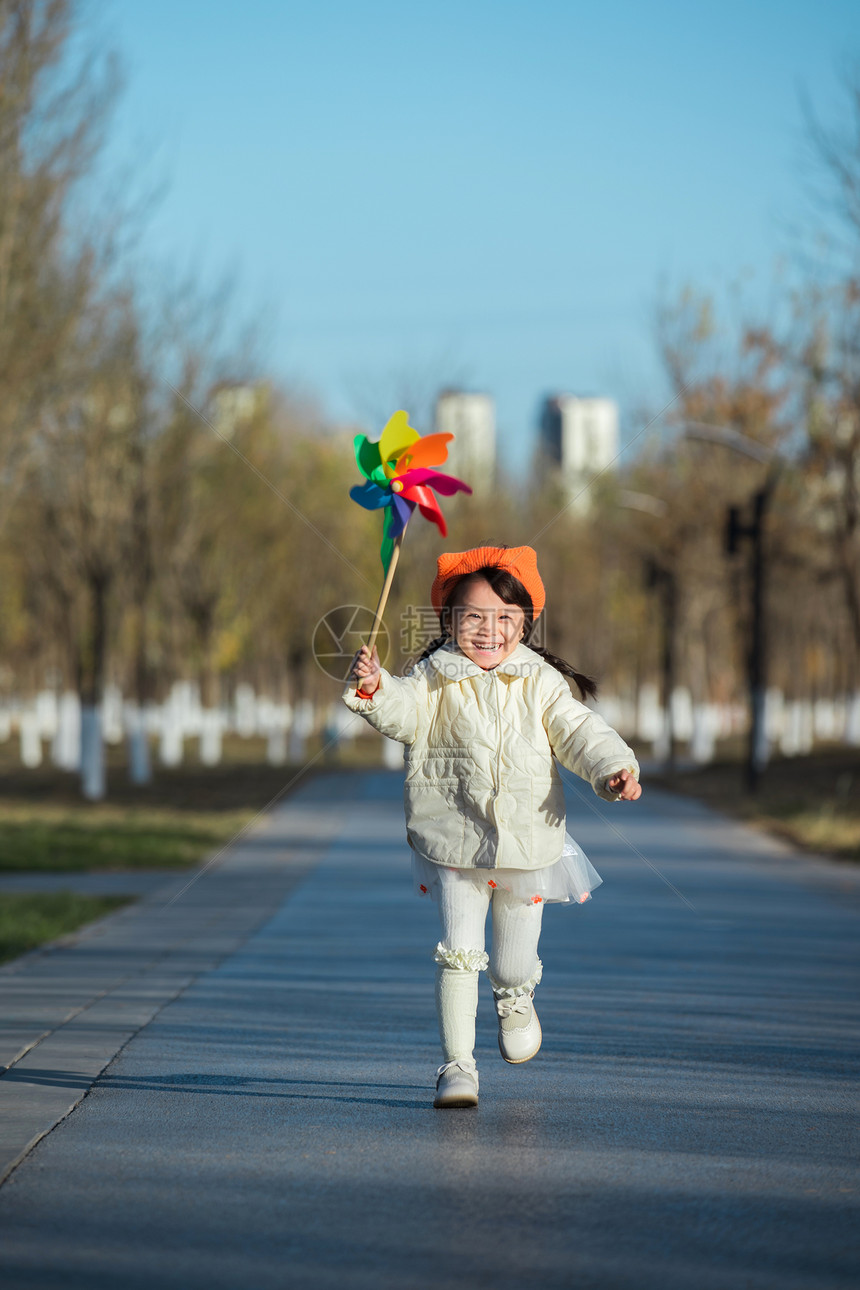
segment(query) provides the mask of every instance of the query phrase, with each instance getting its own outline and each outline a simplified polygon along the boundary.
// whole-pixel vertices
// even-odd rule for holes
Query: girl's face
[[[485,578],[470,578],[460,585],[452,612],[452,629],[454,640],[464,654],[484,670],[490,670],[508,658],[516,648],[523,635],[525,620],[524,610],[518,606],[508,604],[499,598]]]

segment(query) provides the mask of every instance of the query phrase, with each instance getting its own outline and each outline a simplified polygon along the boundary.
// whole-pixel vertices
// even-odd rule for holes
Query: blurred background
[[[415,515],[386,615],[386,665],[401,673],[433,632],[427,609],[437,554],[487,542],[534,545],[548,592],[544,643],[599,681],[599,707],[664,778],[841,856],[860,855],[860,30],[856,6],[832,0],[710,5],[537,2],[348,3],[0,0],[0,752],[7,821],[5,863],[14,868],[31,801],[102,804],[121,831],[136,803],[172,810],[257,809],[311,766],[398,762],[400,755],[339,704],[340,682],[381,590],[380,517],[353,504],[355,433],[377,437],[394,409],[405,408],[419,432],[454,431],[447,469],[472,483],[474,496],[443,499],[449,537]],[[166,831],[148,861],[174,863]],[[53,835],[53,862],[75,848]]]

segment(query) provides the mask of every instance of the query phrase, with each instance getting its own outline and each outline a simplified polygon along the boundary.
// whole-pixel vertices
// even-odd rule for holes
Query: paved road
[[[856,1097],[860,888],[855,870],[804,859],[692,804],[652,792],[634,807],[603,804],[586,790],[570,796],[570,826],[606,880],[587,907],[547,910],[539,1005],[546,1040],[532,1064],[509,1068],[498,1058],[489,989],[485,985],[479,1020],[480,1107],[475,1111],[433,1112],[432,1073],[438,1060],[432,1002],[434,909],[410,893],[397,772],[319,779],[273,814],[261,834],[167,907],[153,895],[103,925],[99,937],[25,962],[0,982],[0,996],[35,973],[43,988],[75,979],[76,954],[93,978],[101,968],[104,1005],[135,978],[129,964],[111,978],[113,960],[136,934],[149,939],[139,964],[150,992],[125,1036],[92,1023],[90,1073],[73,1060],[95,1002],[63,1021],[61,1011],[0,1080],[0,1100],[51,1098],[80,1099],[100,1061],[102,1074],[72,1112],[28,1153],[0,1189],[0,1272],[9,1288],[320,1288],[391,1290],[523,1286],[684,1290],[823,1290],[860,1285]],[[187,952],[165,988],[157,977],[154,925],[178,917],[188,901]],[[161,941],[162,958],[181,957],[178,924]],[[125,1044],[105,1067],[105,1046]],[[208,909],[211,941],[199,943]]]

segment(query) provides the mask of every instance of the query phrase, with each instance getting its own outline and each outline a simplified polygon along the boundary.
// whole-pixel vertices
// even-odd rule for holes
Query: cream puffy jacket
[[[450,642],[417,665],[408,677],[397,678],[382,668],[379,686],[371,699],[358,698],[354,681],[343,693],[344,703],[382,733],[406,745],[405,801],[407,837],[412,848],[431,861],[457,867],[539,869],[559,860],[564,840],[565,804],[561,778],[554,759],[586,781],[605,800],[620,800],[605,788],[605,780],[625,767],[638,779],[639,767],[632,750],[602,718],[572,696],[566,677],[521,643],[509,658],[492,670],[482,670]]]

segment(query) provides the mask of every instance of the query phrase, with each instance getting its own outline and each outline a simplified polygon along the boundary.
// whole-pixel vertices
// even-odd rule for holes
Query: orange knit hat
[[[431,603],[439,614],[443,603],[454,581],[465,574],[473,573],[483,567],[496,567],[508,571],[522,583],[532,599],[536,622],[545,605],[545,590],[537,568],[536,552],[528,546],[510,548],[490,547],[485,546],[458,553],[448,553],[440,555],[437,560],[437,574],[431,589]]]

